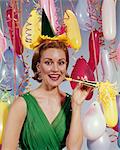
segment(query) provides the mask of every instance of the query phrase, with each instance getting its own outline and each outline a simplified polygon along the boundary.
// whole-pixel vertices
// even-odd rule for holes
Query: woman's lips
[[[60,75],[56,74],[51,74],[53,75],[49,75],[50,79],[54,81],[57,81],[59,79]]]

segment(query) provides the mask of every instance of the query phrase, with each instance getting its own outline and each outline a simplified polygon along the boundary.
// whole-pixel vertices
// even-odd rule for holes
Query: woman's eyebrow
[[[47,59],[52,61],[54,59],[48,58],[44,58],[44,60]],[[66,60],[65,58],[61,58],[57,61],[63,60],[67,61]]]
[[[65,60],[66,62],[66,59],[65,58],[61,58],[58,60]]]
[[[50,58],[43,58],[45,59],[43,60],[48,59],[52,61],[52,59]]]

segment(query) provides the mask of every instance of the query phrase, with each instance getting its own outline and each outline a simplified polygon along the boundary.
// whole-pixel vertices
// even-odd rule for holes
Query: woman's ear
[[[40,73],[41,71],[40,67],[40,63],[38,62],[36,66],[37,70],[37,72],[39,72]]]
[[[38,62],[36,66],[37,70],[36,75],[38,81],[41,82],[42,81],[41,72],[40,63]]]

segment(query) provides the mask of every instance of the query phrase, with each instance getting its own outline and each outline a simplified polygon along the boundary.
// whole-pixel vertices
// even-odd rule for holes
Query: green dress
[[[65,147],[66,138],[68,134],[70,125],[71,117],[71,103],[70,105],[71,96],[68,94],[66,94],[66,99],[60,111],[57,116],[51,124],[49,122],[44,113],[38,104],[35,98],[29,93],[27,93],[22,96],[26,102],[27,106],[27,113],[24,124],[23,125],[22,130],[20,135],[19,144],[22,149],[23,150],[60,150],[64,147]]]

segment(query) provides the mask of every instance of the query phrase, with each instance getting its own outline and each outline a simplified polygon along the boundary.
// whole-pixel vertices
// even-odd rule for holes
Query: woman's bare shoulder
[[[16,149],[19,139],[20,134],[24,121],[26,117],[26,104],[22,97],[19,97],[15,99],[11,105],[10,108],[7,121],[5,130],[4,135],[4,137],[2,143],[3,147],[2,145],[3,149],[1,150],[5,149],[7,150],[7,149],[11,150],[9,149]],[[11,138],[12,137],[14,138]]]
[[[15,112],[17,115],[22,115],[26,116],[26,114],[27,108],[26,103],[23,97],[19,97],[15,99],[12,104],[10,108],[10,112],[14,112],[13,113]]]
[[[65,98],[67,95],[67,93],[63,91],[60,91],[61,96]]]
[[[13,102],[12,106],[15,107],[20,106],[18,107],[23,107],[27,104],[26,103],[23,97],[17,97]]]

